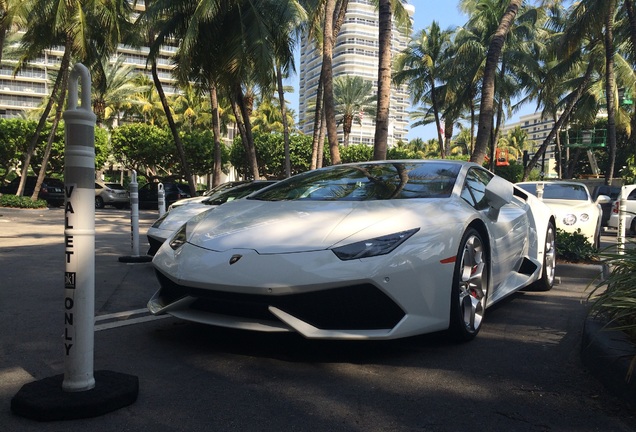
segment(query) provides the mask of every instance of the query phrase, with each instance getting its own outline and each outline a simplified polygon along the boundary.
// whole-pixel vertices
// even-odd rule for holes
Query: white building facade
[[[333,78],[349,75],[358,76],[373,83],[373,91],[377,93],[378,61],[379,50],[378,35],[379,20],[377,11],[371,0],[350,0],[344,22],[336,40],[333,55]],[[298,127],[304,134],[313,134],[315,100],[321,71],[322,53],[312,42],[303,37],[300,52],[299,118]],[[391,147],[401,140],[406,142],[408,133],[410,100],[408,87],[404,85],[399,87],[392,86],[390,107],[388,147]],[[350,144],[362,144],[373,145],[375,133],[375,119],[368,115],[363,115],[361,126],[354,123],[349,139]],[[409,36],[397,30],[394,24],[392,35],[392,53],[394,57],[407,47]],[[405,0],[401,0],[411,18],[416,9]],[[338,127],[338,132],[341,142],[343,135],[342,127]]]

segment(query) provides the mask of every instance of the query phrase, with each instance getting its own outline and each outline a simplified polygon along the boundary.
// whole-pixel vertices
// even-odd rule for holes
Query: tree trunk
[[[33,201],[37,200],[41,189],[42,184],[46,175],[46,169],[50,155],[52,146],[60,119],[61,119],[67,92],[67,85],[70,72],[68,68],[60,72],[62,73],[61,92],[59,92],[59,98],[57,101],[57,107],[55,117],[47,141],[47,143],[43,157],[41,166],[31,199]]]
[[[444,128],[441,121],[438,107],[436,89],[434,82],[429,84],[431,85],[431,101],[434,114],[435,123],[437,131],[438,138],[440,145],[440,155],[443,160],[447,155],[445,143]]]
[[[385,160],[387,155],[388,145],[389,123],[389,117],[391,85],[391,57],[392,15],[391,0],[379,0],[379,55],[378,78],[376,125],[374,141],[374,160]]]
[[[221,140],[220,121],[217,88],[212,79],[210,79],[210,90],[209,92],[210,96],[212,120],[212,127],[214,139],[214,161],[212,183],[212,187],[219,185],[221,181],[222,163],[221,159],[222,155],[221,148]]]
[[[613,178],[616,156],[616,111],[615,88],[614,57],[615,50],[613,38],[613,33],[615,9],[615,1],[608,1],[607,15],[605,21],[605,33],[604,42],[605,46],[606,74],[606,93],[608,124],[607,132],[608,144],[607,142],[609,161],[605,177],[605,184],[611,185]]]
[[[71,43],[67,41],[65,48],[64,54],[62,58],[59,71],[52,90],[51,95],[43,112],[39,120],[38,124],[34,133],[30,140],[23,164],[20,182],[15,195],[22,196],[32,156],[34,154],[38,139],[46,123],[49,114],[62,86],[63,76],[63,71],[69,68],[71,56]]]
[[[276,70],[278,93],[283,126],[284,149],[285,157],[285,167],[286,177],[291,177],[290,145],[289,130],[289,126],[287,120],[287,116],[283,85],[282,72],[279,64],[277,62],[276,66]]]
[[[325,17],[323,25],[323,33],[324,37],[323,46],[323,60],[322,69],[324,72],[323,90],[324,92],[323,97],[325,117],[332,164],[341,164],[338,143],[337,130],[335,116],[335,106],[333,92],[333,78],[332,61],[335,38],[333,34],[333,19],[335,7],[335,0],[326,0],[325,7]]]
[[[245,152],[245,162],[246,170],[248,174],[252,172],[251,164],[250,164],[248,155],[250,152],[246,130],[246,128],[242,120],[242,116],[239,108],[234,96],[230,96],[230,100],[232,108],[236,121],[236,125],[239,131]]]
[[[564,122],[567,121],[574,107],[588,87],[595,65],[595,61],[589,61],[585,74],[581,83],[577,88],[573,95],[569,100],[565,107],[563,112],[538,150],[524,169],[523,181],[526,181],[529,177],[530,173],[539,160],[544,154],[547,147],[561,128]]]
[[[183,172],[189,184],[190,192],[192,196],[196,196],[196,186],[187,161],[182,141],[180,137],[173,117],[168,104],[167,99],[157,72],[157,66],[156,61],[154,58],[150,60],[153,80],[167,119],[175,144],[183,168]]]
[[[245,136],[247,140],[246,147],[248,152],[247,156],[249,165],[255,180],[260,180],[260,176],[252,130],[250,116],[250,110],[251,102],[244,97],[240,83],[235,88],[235,93],[236,101],[239,107],[245,130]]]
[[[471,156],[471,161],[481,165],[484,161],[492,131],[492,123],[494,112],[495,81],[497,66],[504,44],[506,36],[512,25],[523,0],[511,0],[490,43],[487,54],[482,87],[482,92],[477,137],[474,150]]]

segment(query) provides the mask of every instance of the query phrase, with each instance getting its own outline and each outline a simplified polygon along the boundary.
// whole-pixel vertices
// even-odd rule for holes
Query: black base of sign
[[[96,417],[132,404],[136,401],[139,390],[139,382],[136,376],[102,370],[94,372],[95,387],[90,390],[75,392],[64,391],[62,387],[64,375],[59,375],[26,384],[19,391],[11,400],[11,409],[14,414],[27,418],[39,421],[53,421],[70,420]]]

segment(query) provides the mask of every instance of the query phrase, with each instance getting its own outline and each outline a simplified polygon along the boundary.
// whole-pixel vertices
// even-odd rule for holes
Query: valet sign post
[[[82,391],[92,389],[95,385],[93,372],[94,331],[95,255],[95,211],[94,204],[95,184],[95,165],[94,132],[97,116],[91,111],[90,92],[90,76],[87,68],[82,65],[76,65],[72,72],[69,84],[68,109],[63,115],[66,124],[65,177],[65,216],[64,233],[65,255],[64,337],[65,369],[63,387],[64,391]],[[78,77],[82,82],[81,106],[77,107],[77,93]]]
[[[65,275],[64,280],[64,328],[62,338],[64,358],[64,373],[25,384],[11,400],[11,410],[15,414],[40,421],[71,420],[98,416],[131,404],[137,399],[139,388],[138,377],[106,370],[94,371],[95,265],[95,163],[94,134],[96,117],[91,110],[91,83],[88,68],[76,63],[70,75],[68,90],[68,110],[64,112],[66,145],[65,152],[65,182],[64,249]],[[77,106],[78,80],[81,80],[81,107]]]

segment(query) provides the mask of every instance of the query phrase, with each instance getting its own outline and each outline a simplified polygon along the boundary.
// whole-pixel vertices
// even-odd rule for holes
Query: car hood
[[[554,200],[546,199],[542,201],[556,213],[563,214],[583,212],[594,212],[598,210],[598,206],[594,204],[587,201],[567,200],[568,201],[560,200]]]
[[[188,229],[188,242],[202,248],[218,251],[225,251],[233,249],[251,249],[263,254],[272,253],[288,253],[321,250],[341,244],[348,244],[415,228],[421,228],[425,214],[427,230],[439,224],[448,227],[454,218],[461,219],[461,206],[453,205],[451,199],[428,199],[423,200],[349,201],[330,202],[320,201],[281,201],[271,202],[251,200],[237,200],[219,207],[215,211],[190,221]]]
[[[200,202],[192,202],[172,209],[167,215],[158,228],[165,230],[176,230],[193,217],[207,210],[215,209],[218,205],[207,205]]]

